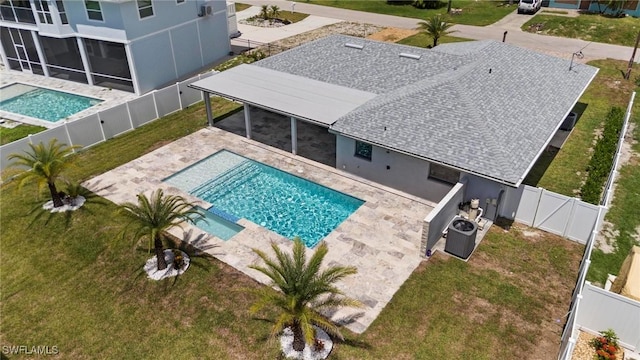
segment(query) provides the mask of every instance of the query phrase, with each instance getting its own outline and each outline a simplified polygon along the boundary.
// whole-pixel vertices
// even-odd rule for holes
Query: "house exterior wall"
[[[148,35],[133,41],[129,45],[138,82],[140,93],[145,93],[151,90],[167,84],[223,57],[230,51],[230,45],[227,28],[226,13],[223,7],[223,12],[216,15],[214,14],[188,22],[182,25]],[[159,63],[158,59],[165,60]],[[148,64],[155,64],[149,67]]]
[[[497,182],[470,174],[464,173],[461,176],[461,182],[465,184],[465,193],[464,197],[465,201],[469,201],[471,199],[480,199],[480,206],[483,210],[483,217],[485,217],[493,220],[495,216],[501,191],[506,188],[506,187]]]
[[[85,61],[81,67],[62,64],[55,64],[64,68],[73,68],[71,72],[61,68],[51,72],[33,71],[42,75],[61,77],[68,80],[119,88],[142,94],[165,85],[190,74],[224,57],[230,50],[227,17],[227,7],[225,1],[209,1],[187,0],[183,2],[153,0],[153,15],[141,19],[135,0],[120,2],[100,2],[102,20],[95,20],[88,17],[84,1],[64,1],[64,12],[69,24],[63,24],[55,1],[48,2],[53,24],[41,23],[36,13],[35,4],[30,4],[37,23],[8,19],[0,20],[1,27],[28,29],[40,47],[45,38],[62,39],[74,39],[79,46],[79,54],[68,54],[78,59],[68,59],[69,64],[79,62],[80,55],[85,59],[95,50],[95,46],[88,48],[87,41],[94,40],[122,44],[127,57],[116,61],[120,67],[128,65],[130,76],[122,78],[118,76],[110,78],[102,69],[101,74],[94,74],[94,69]],[[11,41],[2,41],[2,62],[13,70],[25,71],[24,67],[16,66],[16,56],[9,60],[16,51]],[[46,55],[30,56],[30,62],[47,65]],[[200,17],[201,5],[210,6],[211,12]]]
[[[379,183],[426,199],[438,203],[454,185],[428,179],[430,162],[375,146],[372,147],[371,161],[355,156],[355,140],[336,134],[336,167],[351,173]]]
[[[612,12],[605,9],[605,4],[601,3],[599,6],[597,1],[587,0],[549,0],[549,7],[553,8],[576,9],[581,9],[597,13],[602,11],[609,14]],[[628,0],[623,8],[623,12],[631,16],[638,17],[640,16],[640,1],[634,0]]]

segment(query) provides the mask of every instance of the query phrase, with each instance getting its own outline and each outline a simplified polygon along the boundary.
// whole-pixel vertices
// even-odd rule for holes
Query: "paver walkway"
[[[578,39],[573,39],[516,31],[514,27],[503,26],[498,21],[495,25],[485,26],[456,25],[451,29],[456,31],[454,36],[479,40],[490,39],[502,41],[504,31],[509,31],[506,42],[519,46],[565,58],[571,58],[573,53],[582,50],[585,57],[583,61],[608,58],[628,61],[634,48],[624,46],[591,42]],[[421,20],[409,18],[350,10],[316,5],[301,2],[297,2],[294,10],[313,15],[348,21],[369,23],[382,26],[414,29]],[[292,2],[283,0],[243,0],[244,3],[258,6],[263,5],[276,5],[285,10],[290,10]],[[636,56],[635,61],[640,62],[640,51]],[[529,18],[527,15],[520,15]]]

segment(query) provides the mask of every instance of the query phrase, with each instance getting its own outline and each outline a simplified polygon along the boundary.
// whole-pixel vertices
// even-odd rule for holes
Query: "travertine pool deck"
[[[216,128],[206,128],[176,141],[115,169],[87,181],[84,185],[98,194],[118,204],[128,201],[136,203],[136,194],[143,192],[148,194],[160,187],[168,193],[181,195],[206,208],[208,204],[162,182],[164,178],[222,149],[228,150],[359,198],[366,202],[323,240],[328,244],[329,252],[325,259],[325,265],[341,265],[357,267],[359,273],[346,279],[338,285],[348,296],[360,300],[365,306],[358,309],[342,309],[331,316],[335,320],[350,318],[344,322],[346,327],[357,333],[364,332],[422,260],[419,251],[423,218],[435,207],[434,203],[373,183],[330,167]],[[195,244],[219,259],[262,283],[268,283],[268,279],[262,274],[248,267],[253,264],[260,264],[258,257],[252,252],[252,248],[258,248],[271,254],[270,245],[271,240],[286,249],[291,249],[291,241],[271,231],[250,222],[242,218],[238,223],[246,228],[226,242],[207,234],[196,227],[187,224],[172,231],[173,235]]]

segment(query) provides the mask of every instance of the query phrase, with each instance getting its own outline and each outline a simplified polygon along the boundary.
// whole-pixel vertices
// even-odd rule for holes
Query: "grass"
[[[574,110],[580,116],[569,138],[560,151],[556,155],[545,153],[525,180],[525,184],[542,187],[555,192],[569,196],[576,196],[586,176],[585,172],[591,156],[590,150],[593,146],[596,131],[602,126],[602,122],[612,106],[619,106],[626,109],[631,93],[634,89],[634,83],[622,79],[622,71],[626,70],[626,62],[613,60],[596,60],[588,63],[599,68],[599,73],[580,99]]]
[[[590,150],[594,144],[596,133],[601,127],[604,119],[611,106],[619,106],[626,109],[632,91],[640,92],[640,88],[630,81],[623,80],[622,75],[628,65],[625,61],[599,60],[588,63],[600,68],[598,75],[581,98],[575,110],[580,114],[577,124],[563,148],[556,153],[545,152],[524,182],[529,185],[542,187],[552,191],[570,196],[576,196],[586,176],[585,170],[591,157]],[[631,158],[630,162],[621,169],[612,205],[605,218],[619,234],[616,238],[608,240],[615,244],[613,253],[605,253],[597,248],[593,251],[587,279],[595,283],[604,284],[607,274],[617,274],[623,261],[633,244],[638,244],[637,235],[640,224],[640,219],[637,215],[637,210],[640,205],[640,168],[638,158],[640,151],[640,101],[637,96],[630,121],[636,126],[633,134],[635,155]]]
[[[140,267],[150,255],[118,239],[123,219],[114,213],[116,206],[109,202],[101,206],[94,204],[73,214],[69,227],[60,219],[55,218],[46,226],[40,221],[27,228],[31,218],[25,214],[39,202],[34,185],[17,192],[14,182],[7,182],[0,187],[0,225],[2,229],[0,245],[0,304],[3,317],[0,332],[0,345],[57,345],[62,358],[87,359],[96,357],[128,359],[173,357],[223,359],[273,359],[278,357],[278,344],[267,340],[271,322],[250,316],[247,310],[256,297],[246,290],[261,286],[247,276],[216,260],[197,258],[188,272],[176,281],[150,282],[141,274]],[[546,233],[528,237],[518,226],[508,232],[496,226],[492,229],[468,263],[436,255],[414,272],[366,333],[359,335],[346,332],[347,342],[337,345],[331,359],[467,358],[471,359],[524,358],[557,351],[561,326],[554,319],[561,319],[567,307],[583,246]],[[206,121],[202,103],[77,153],[77,167],[67,175],[71,179],[81,181],[125,163],[204,126]],[[238,108],[237,104],[215,98],[215,114],[221,116]]]
[[[425,48],[433,44],[433,38],[425,33],[419,33],[414,35],[413,35],[397,41],[397,43],[407,45]],[[471,41],[473,40],[469,39],[452,36],[447,35],[439,39],[438,44],[458,42]]]
[[[442,2],[443,6],[438,9],[418,9],[409,4],[397,5],[390,5],[384,0],[310,0],[309,3],[346,9],[413,18],[425,20],[436,14],[445,14],[447,5],[446,2]],[[452,8],[458,8],[462,9],[462,13],[450,17],[450,21],[459,24],[484,26],[494,23],[516,9],[517,5],[516,0],[513,5],[508,5],[508,1],[492,1],[488,0],[474,1],[465,0],[461,1],[452,1]]]
[[[235,11],[238,12],[245,10],[251,7],[252,5],[247,4],[243,3],[238,3],[236,2],[234,6],[235,6]]]
[[[577,17],[566,17],[550,15],[537,15],[522,26],[523,31],[531,31],[530,28],[536,24],[543,24],[541,31],[542,34],[572,38],[578,38],[588,41],[629,46],[634,46],[635,40],[640,30],[640,21],[636,18],[631,17],[619,18],[609,17],[597,14],[582,14]]]
[[[309,16],[309,14],[306,14],[298,12],[293,12],[284,10],[280,10],[280,14],[278,18],[292,22],[290,23],[295,23],[300,21],[303,20]]]
[[[44,127],[32,125],[22,124],[12,128],[0,127],[0,145],[4,145],[9,143],[26,137],[31,134],[35,134],[42,131],[47,129]]]
[[[543,14],[553,14],[564,15],[568,15],[568,11],[558,10],[552,10],[544,9],[540,12]]]

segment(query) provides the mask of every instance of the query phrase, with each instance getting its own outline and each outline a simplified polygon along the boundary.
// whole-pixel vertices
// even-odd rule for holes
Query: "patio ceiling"
[[[375,97],[376,94],[273,70],[248,64],[244,64],[190,84],[192,88],[242,102],[251,105],[325,126],[330,126],[341,117]]]

